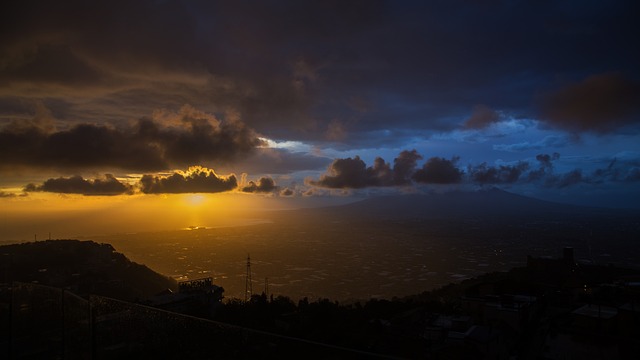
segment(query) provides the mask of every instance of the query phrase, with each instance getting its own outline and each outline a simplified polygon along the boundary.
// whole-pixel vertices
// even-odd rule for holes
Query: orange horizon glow
[[[270,201],[268,207],[263,196],[252,196],[234,192],[213,194],[199,193],[150,195],[102,196],[65,195],[46,193],[31,193],[26,197],[0,198],[0,205],[0,226],[3,230],[0,234],[0,241],[30,241],[34,239],[34,234],[41,234],[38,239],[45,239],[45,234],[52,232],[55,238],[65,238],[82,237],[118,233],[177,230],[192,227],[212,227],[232,225],[241,223],[243,219],[255,218],[262,209],[274,209],[274,204]]]

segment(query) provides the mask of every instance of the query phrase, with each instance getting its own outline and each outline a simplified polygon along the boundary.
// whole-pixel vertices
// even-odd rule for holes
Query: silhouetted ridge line
[[[331,207],[305,210],[305,214],[322,214],[346,219],[353,218],[386,218],[390,219],[411,218],[476,218],[521,217],[542,218],[607,215],[637,215],[638,211],[589,207],[552,202],[519,195],[494,188],[489,190],[471,191],[455,191],[443,193],[421,194],[392,195],[373,197],[346,205]]]
[[[140,298],[146,298],[168,288],[176,288],[175,280],[155,272],[146,266],[131,261],[109,244],[101,244],[91,241],[67,240],[48,240],[0,246],[2,281],[8,283],[15,281],[34,283],[69,289],[80,295],[94,294],[113,297],[124,300],[131,301]]]

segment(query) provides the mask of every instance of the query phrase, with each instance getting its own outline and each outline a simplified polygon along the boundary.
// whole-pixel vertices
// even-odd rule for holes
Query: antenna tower
[[[251,299],[252,293],[252,288],[251,269],[251,265],[249,253],[247,257],[246,271],[245,292],[245,300],[244,298],[245,303]]]
[[[265,296],[269,297],[269,286],[268,277],[265,277],[265,285],[264,292]]]

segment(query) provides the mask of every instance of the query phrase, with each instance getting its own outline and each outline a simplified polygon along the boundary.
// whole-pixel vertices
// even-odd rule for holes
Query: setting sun
[[[190,194],[185,196],[185,199],[189,205],[195,206],[199,206],[203,204],[204,203],[206,199],[204,195],[200,194]]]

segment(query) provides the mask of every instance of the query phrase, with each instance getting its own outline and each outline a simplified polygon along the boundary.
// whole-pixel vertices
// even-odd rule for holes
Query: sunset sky
[[[640,207],[640,47],[638,43],[640,5],[635,1],[207,1],[111,1],[14,1],[0,13],[0,228],[9,239],[34,236],[25,224],[39,224],[43,229],[100,218],[104,227],[116,231],[126,223],[163,224],[167,227],[209,224],[191,212],[230,216],[257,209],[274,209],[337,203],[379,194],[481,189],[495,186],[511,192],[561,202],[610,207]]]

